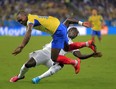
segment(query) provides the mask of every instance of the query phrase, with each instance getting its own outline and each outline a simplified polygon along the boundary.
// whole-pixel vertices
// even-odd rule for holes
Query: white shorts
[[[47,66],[49,69],[53,64],[54,63],[51,59],[51,53],[50,53],[45,50],[39,50],[35,51],[29,54],[30,59],[32,57],[35,59],[36,63],[36,65],[42,65],[40,64]]]

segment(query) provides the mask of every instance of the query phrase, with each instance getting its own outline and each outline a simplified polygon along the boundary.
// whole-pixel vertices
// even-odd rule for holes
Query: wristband
[[[83,22],[82,21],[78,21],[78,24],[82,26],[83,24]]]

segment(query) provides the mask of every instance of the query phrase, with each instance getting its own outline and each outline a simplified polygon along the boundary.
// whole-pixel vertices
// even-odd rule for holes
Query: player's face
[[[92,15],[97,15],[97,10],[93,9],[92,11]]]
[[[79,32],[78,32],[77,28],[70,28],[68,31],[68,37],[72,39],[76,38]]]
[[[27,17],[28,16],[24,15],[19,14],[17,17],[17,21],[22,24],[26,26],[27,22]]]

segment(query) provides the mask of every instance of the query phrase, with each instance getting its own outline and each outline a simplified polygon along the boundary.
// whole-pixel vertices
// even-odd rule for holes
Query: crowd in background
[[[58,17],[61,21],[65,20],[68,17],[73,17],[77,19],[87,20],[88,18],[91,14],[91,9],[93,8],[97,8],[99,12],[104,18],[105,21],[109,23],[107,24],[110,25],[116,26],[116,0],[0,0],[0,26],[12,26],[16,25],[15,18],[16,13],[21,10],[26,11],[26,12],[41,15],[50,15]]]

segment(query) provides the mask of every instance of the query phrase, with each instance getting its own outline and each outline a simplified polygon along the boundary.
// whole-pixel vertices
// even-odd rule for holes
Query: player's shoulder
[[[28,21],[26,22],[30,23],[34,23],[34,20],[37,19],[38,19],[38,15],[28,14]]]
[[[29,14],[28,13],[28,18],[27,25],[30,24],[34,24],[34,20],[36,19],[35,15]]]
[[[32,14],[28,14],[28,18],[33,17],[33,15]]]
[[[28,19],[34,19],[38,17],[38,15],[28,14]]]
[[[31,20],[34,19],[32,14],[28,14],[28,22],[31,18]]]

